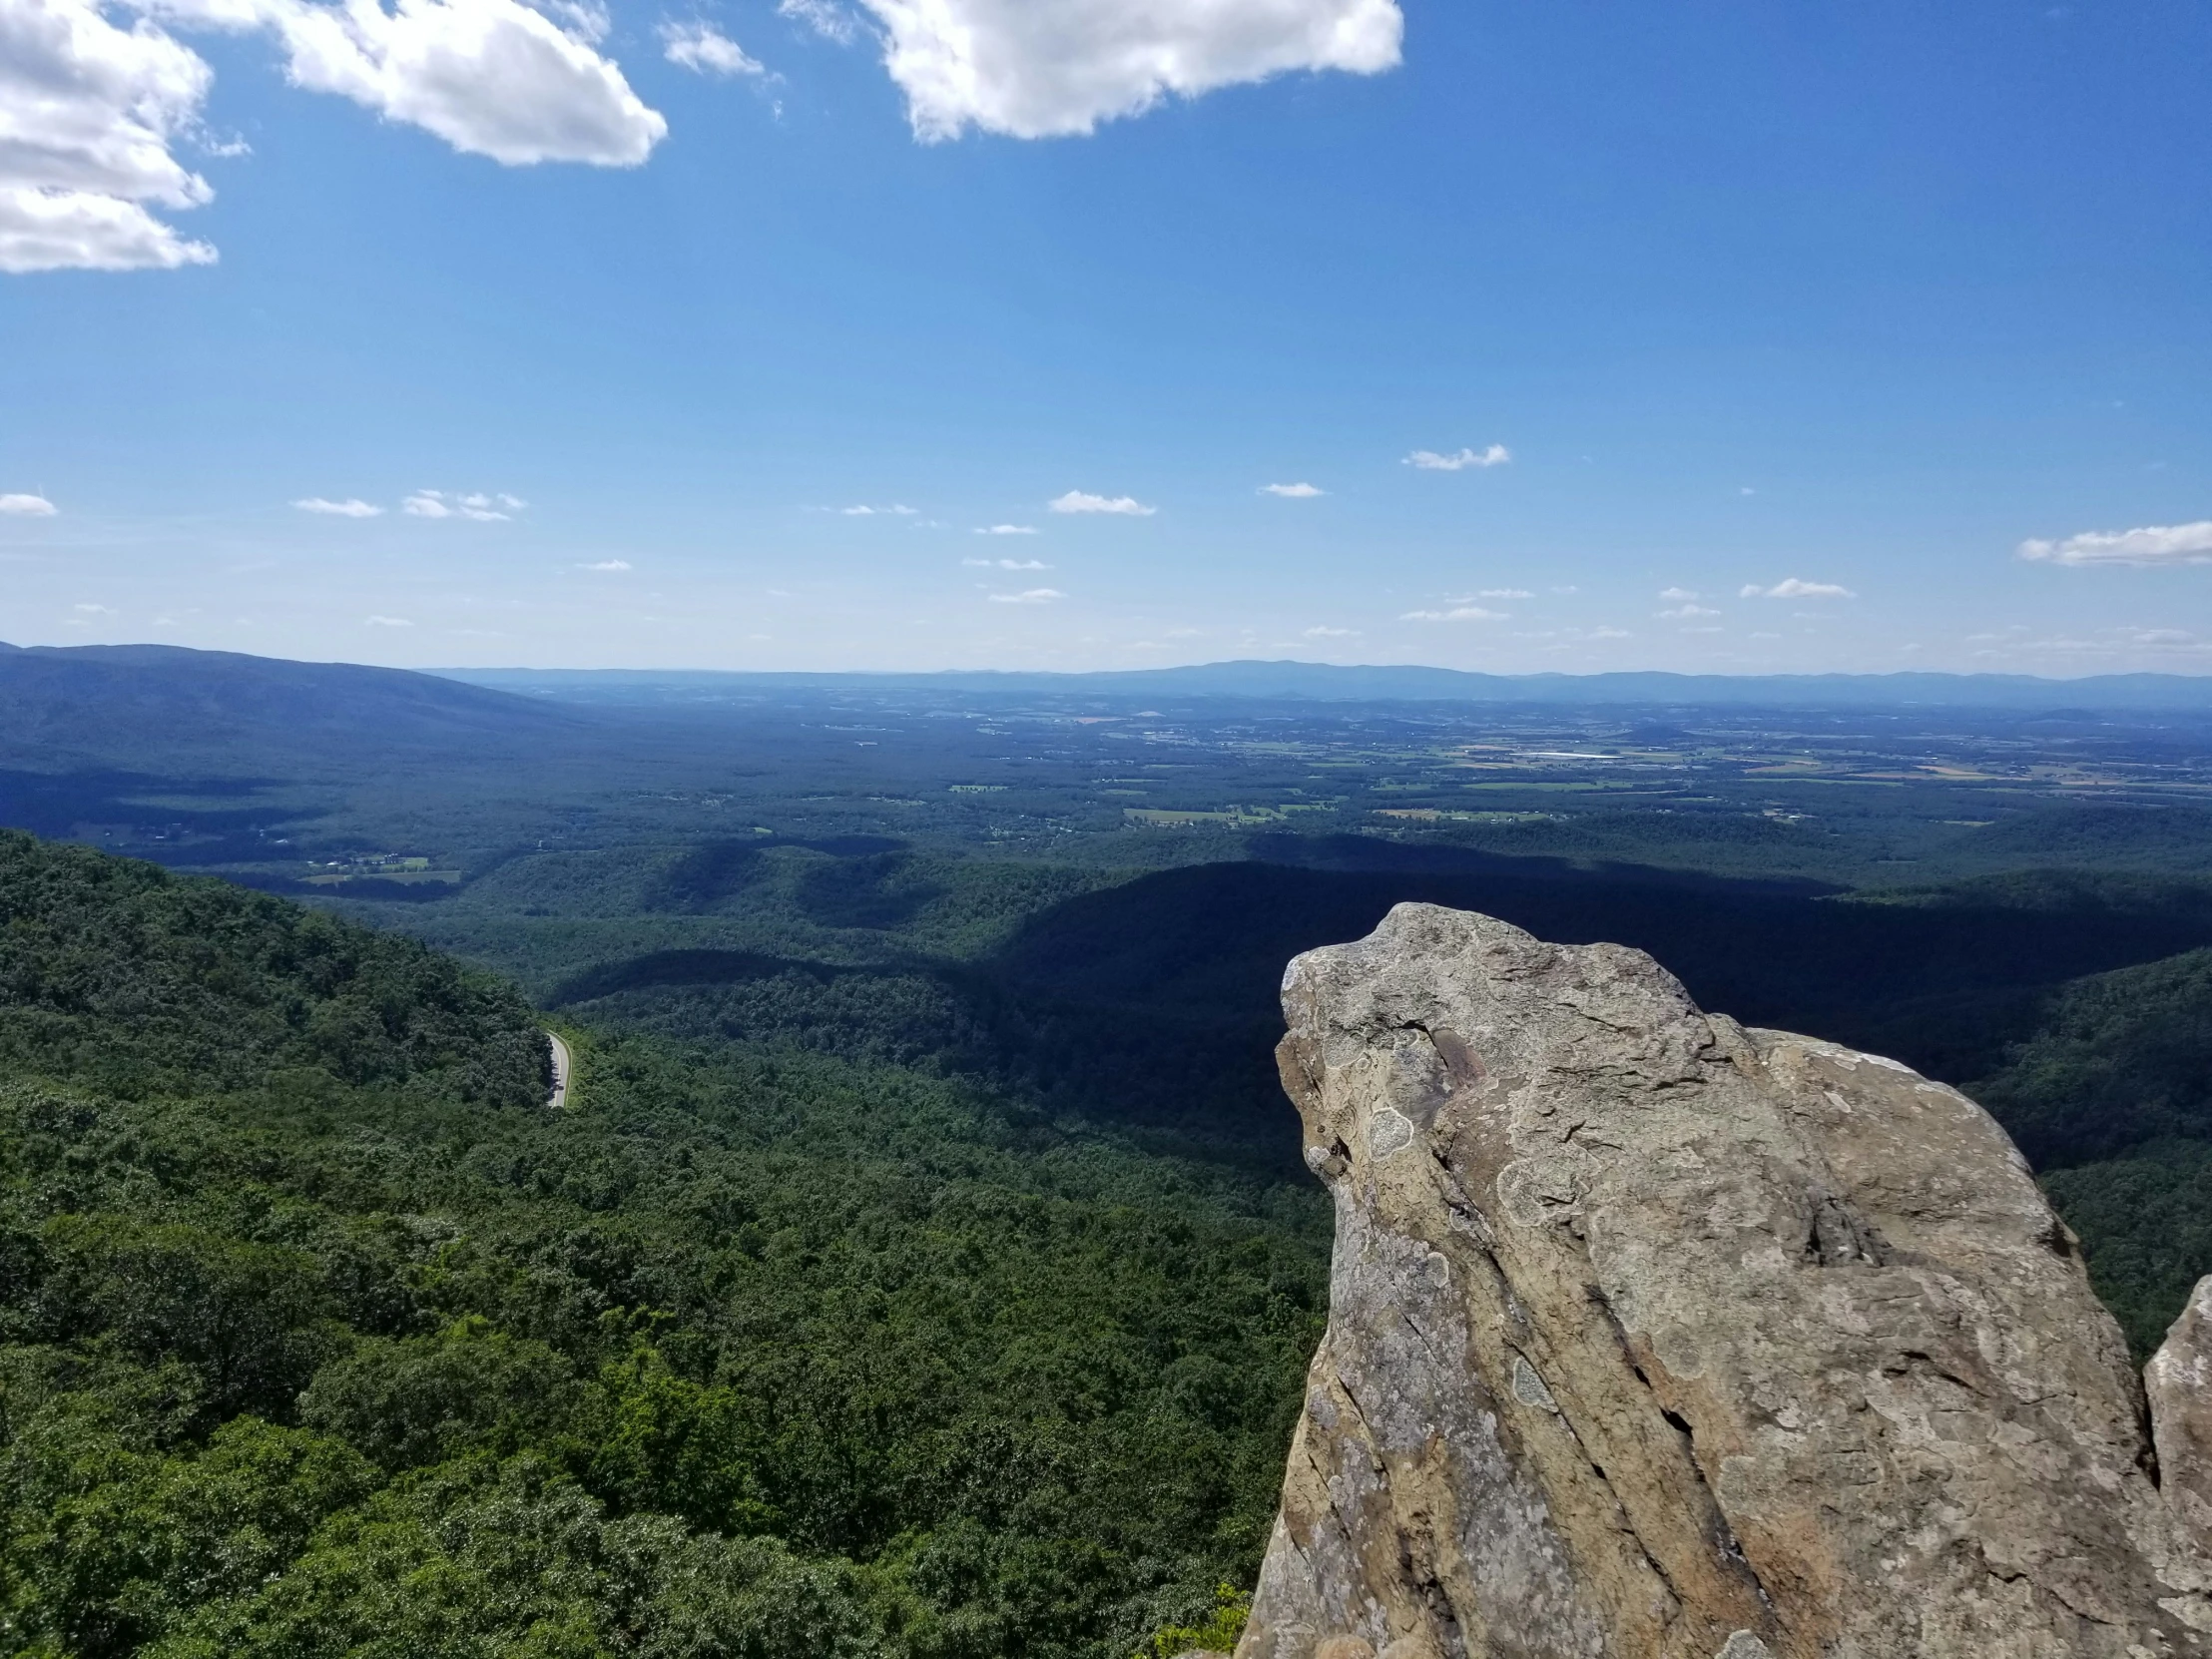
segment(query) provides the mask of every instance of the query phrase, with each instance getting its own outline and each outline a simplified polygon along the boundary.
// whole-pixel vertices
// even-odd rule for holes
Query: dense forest
[[[1265,830],[1153,868],[967,850],[843,824],[513,851],[429,899],[359,889],[320,908],[25,835],[0,833],[0,1652],[69,1656],[879,1656],[883,1659],[1147,1659],[1231,1633],[1265,1541],[1305,1366],[1325,1317],[1329,1220],[1270,1065],[1281,964],[1297,949],[1361,934],[1406,897],[1488,910],[1556,940],[1614,939],[1652,950],[1707,1007],[1892,1053],[1982,1098],[2028,1151],[2139,1355],[2156,1344],[2212,1250],[2212,886],[2199,873],[2200,813],[2058,809],[2013,821],[2006,855],[2056,863],[1875,889],[1540,852],[1514,826],[1425,839]],[[567,1109],[547,1108],[549,1017],[579,1059]],[[1808,830],[1737,818],[1745,846],[1786,845]]]
[[[580,1070],[570,1110],[546,1109],[546,1042],[517,994],[418,945],[219,884],[9,833],[0,852],[0,1650],[58,1655],[675,1656],[1125,1659],[1164,1627],[1219,1627],[1223,1583],[1250,1583],[1272,1514],[1286,1435],[1324,1313],[1327,1233],[1317,1195],[1028,1111],[956,1079],[784,1050],[575,1030]]]

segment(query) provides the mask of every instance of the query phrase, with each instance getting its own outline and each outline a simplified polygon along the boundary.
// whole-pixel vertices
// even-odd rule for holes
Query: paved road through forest
[[[564,1108],[567,1102],[573,1067],[572,1051],[564,1039],[548,1030],[553,1064],[553,1085],[547,1104],[549,1109],[558,1110]]]

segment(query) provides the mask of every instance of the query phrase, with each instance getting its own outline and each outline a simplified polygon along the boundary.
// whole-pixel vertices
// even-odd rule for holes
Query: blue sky
[[[400,664],[771,668],[1117,667],[1259,655],[1498,669],[2212,671],[2212,132],[2203,119],[2212,15],[2206,4],[1498,5],[1476,0],[782,0],[524,8],[519,0],[0,0],[0,638],[23,644],[137,640]]]

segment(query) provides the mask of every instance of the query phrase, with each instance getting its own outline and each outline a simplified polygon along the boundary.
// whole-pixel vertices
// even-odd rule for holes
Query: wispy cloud
[[[40,494],[30,493],[0,493],[0,515],[15,516],[46,517],[57,516],[58,510],[54,503]]]
[[[1691,603],[1685,603],[1657,612],[1657,616],[1663,619],[1685,620],[1695,618],[1714,617],[1720,615],[1720,611]]]
[[[658,30],[664,44],[664,55],[668,61],[699,73],[729,77],[764,77],[770,75],[766,66],[746,53],[738,44],[704,22],[680,23],[664,22]]]
[[[600,561],[579,564],[577,568],[588,571],[613,573],[628,572],[634,568],[629,561],[618,559],[608,559]]]
[[[1414,610],[1400,615],[1400,621],[1449,622],[1505,620],[1510,614],[1472,605],[1457,605],[1447,609]]]
[[[73,610],[81,614],[90,615],[112,615],[116,614],[113,608],[101,603],[80,602],[73,606]]]
[[[1310,639],[1348,638],[1360,636],[1361,630],[1323,625],[1318,625],[1304,630],[1304,636]]]
[[[1110,497],[1081,491],[1072,490],[1048,503],[1050,511],[1061,514],[1098,514],[1132,516],[1152,516],[1158,509],[1141,503],[1131,496]]]
[[[1702,597],[1699,592],[1676,586],[1672,586],[1660,591],[1657,596],[1664,602],[1692,602]]]
[[[410,619],[381,615],[370,615],[364,621],[364,626],[391,628],[406,628],[416,626]]]
[[[987,596],[991,602],[1009,604],[1034,605],[1048,604],[1068,597],[1063,592],[1049,588],[1037,588],[1014,593],[992,593]]]
[[[1260,492],[1288,499],[1309,499],[1325,496],[1328,492],[1310,483],[1304,481],[1295,483],[1272,483],[1260,487]]]
[[[843,516],[863,517],[876,516],[892,516],[911,517],[916,515],[919,510],[906,505],[894,503],[883,507],[861,504],[835,509]]]
[[[998,536],[1025,536],[1039,534],[1037,527],[1006,523],[977,527],[975,533],[979,535]]]
[[[528,504],[511,494],[475,492],[460,494],[425,488],[402,500],[401,509],[405,514],[434,520],[456,518],[485,522],[505,521]]]
[[[290,503],[296,509],[307,513],[356,519],[363,519],[381,516],[385,509],[357,498],[338,500],[317,497],[297,499]]]
[[[1418,449],[1404,457],[1402,463],[1421,470],[1458,471],[1471,468],[1484,469],[1507,464],[1512,460],[1510,451],[1503,444],[1493,443],[1480,451],[1467,447],[1448,453]]]
[[[1531,591],[1515,588],[1492,588],[1478,591],[1470,597],[1477,600],[1523,600],[1535,597]],[[1467,603],[1467,600],[1454,599],[1447,602],[1454,604]]]
[[[825,38],[841,45],[849,45],[857,40],[861,32],[860,24],[846,9],[830,0],[779,0],[778,15],[800,22]]]
[[[2142,567],[2212,563],[2212,519],[2171,526],[2145,526],[2127,530],[2086,532],[2061,540],[2027,540],[2018,545],[2017,556],[2023,559],[2072,566],[2112,565]]]
[[[984,558],[969,558],[961,561],[964,566],[980,568],[991,568],[1009,570],[1045,570],[1053,567],[1043,561],[1034,559],[1020,560],[1009,558],[992,559]]]
[[[1807,581],[1792,576],[1766,588],[1756,584],[1747,584],[1740,589],[1739,598],[1794,599],[1827,599],[1856,597],[1853,591],[1839,584]]]

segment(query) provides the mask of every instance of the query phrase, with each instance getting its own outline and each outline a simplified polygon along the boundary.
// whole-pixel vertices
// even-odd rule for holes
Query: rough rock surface
[[[1308,1161],[1334,1190],[1338,1218],[1330,1327],[1314,1368],[1242,1659],[2123,1659],[2212,1654],[2212,1571],[2197,1539],[2212,1521],[2212,1483],[2198,1450],[2212,1435],[2212,1294],[2204,1290],[2153,1369],[2166,1490],[2119,1330],[2090,1293],[2075,1247],[2001,1129],[1971,1101],[1889,1060],[1704,1014],[1648,955],[1612,945],[1554,947],[1484,915],[1402,904],[1367,940],[1301,955],[1286,974],[1282,1075],[1305,1120]]]

